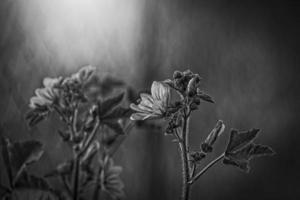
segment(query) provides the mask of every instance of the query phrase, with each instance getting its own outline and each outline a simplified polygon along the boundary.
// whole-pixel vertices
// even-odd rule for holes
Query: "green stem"
[[[190,180],[189,184],[193,184],[196,180],[200,178],[200,176],[202,176],[207,170],[213,166],[225,156],[224,153],[222,154],[218,157],[212,161],[197,174]]]
[[[179,142],[181,156],[182,166],[182,188],[181,199],[184,200],[188,200],[190,195],[190,186],[188,182],[189,182],[190,171],[189,167],[188,154],[187,150],[188,144],[188,129],[189,117],[184,117],[184,121],[182,133],[182,139],[184,140]]]

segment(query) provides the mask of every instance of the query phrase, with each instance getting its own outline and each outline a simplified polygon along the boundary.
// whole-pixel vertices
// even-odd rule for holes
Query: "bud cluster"
[[[175,71],[173,75],[173,80],[169,79],[165,81],[169,86],[175,89],[186,102],[189,106],[191,111],[192,110],[196,110],[200,104],[202,100],[213,103],[214,102],[212,98],[208,95],[201,91],[200,87],[200,83],[202,78],[197,74],[194,74],[191,70],[187,70],[182,72],[178,71]]]

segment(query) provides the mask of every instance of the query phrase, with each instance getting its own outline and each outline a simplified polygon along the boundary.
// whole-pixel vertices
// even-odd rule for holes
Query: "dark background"
[[[91,0],[83,1],[77,0],[77,5],[71,1],[1,0],[0,5],[0,113],[1,133],[14,140],[22,140],[34,138],[45,142],[46,151],[40,163],[33,166],[36,173],[41,174],[53,168],[61,161],[68,157],[69,153],[54,132],[57,125],[57,120],[48,121],[31,130],[26,126],[23,116],[27,109],[29,99],[35,88],[39,87],[43,77],[71,74],[82,65],[87,63],[97,66],[99,73],[109,72],[139,89],[150,87],[152,80],[162,80],[172,76],[173,71],[189,69],[200,74],[203,78],[203,88],[215,98],[216,104],[202,104],[200,111],[196,113],[191,122],[191,137],[192,149],[197,147],[219,118],[224,120],[227,130],[218,143],[219,147],[211,158],[221,153],[227,141],[228,130],[233,127],[241,129],[260,128],[261,132],[258,142],[271,145],[277,153],[274,157],[253,159],[251,174],[245,174],[229,166],[216,165],[195,184],[192,191],[192,199],[300,199],[300,192],[299,129],[299,67],[300,3],[296,1],[242,1],[160,0],[142,1],[134,0],[124,1],[112,0],[110,4],[103,0],[98,2]],[[116,163],[125,167],[122,176],[126,186],[127,199],[175,199],[179,196],[180,186],[180,165],[177,147],[166,137],[162,133],[135,131],[125,141],[115,157]],[[6,177],[1,168],[0,180],[5,183]]]

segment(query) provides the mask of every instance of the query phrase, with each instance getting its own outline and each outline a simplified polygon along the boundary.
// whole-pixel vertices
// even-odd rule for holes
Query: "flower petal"
[[[138,112],[144,112],[144,110],[140,108],[140,107],[133,103],[131,103],[130,106],[131,109]]]
[[[153,97],[150,95],[145,93],[141,93],[141,95],[140,93],[141,99],[143,103],[144,104],[148,106],[148,107],[152,107],[152,105],[154,101]]]
[[[50,87],[50,88],[54,87],[58,84],[61,83],[63,78],[62,77],[54,78],[47,77],[43,79],[43,83],[44,87]]]
[[[34,109],[39,106],[45,105],[45,101],[42,101],[44,100],[39,97],[35,96],[31,98],[30,97],[30,102],[29,107],[33,109]]]
[[[130,117],[130,119],[134,121],[137,120],[142,120],[148,115],[145,113],[133,113]]]
[[[156,100],[160,99],[160,91],[159,93],[160,87],[160,83],[156,81],[155,80],[152,84],[151,89],[151,93],[152,97]]]
[[[166,106],[169,100],[170,93],[170,89],[168,85],[164,83],[160,82],[154,81],[151,88],[151,93],[155,101],[156,100],[161,100],[163,105]]]

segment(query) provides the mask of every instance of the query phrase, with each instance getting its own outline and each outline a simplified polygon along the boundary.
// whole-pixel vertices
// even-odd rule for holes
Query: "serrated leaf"
[[[244,171],[248,172],[250,169],[249,165],[249,161],[254,157],[263,156],[273,155],[275,153],[274,152],[270,147],[263,145],[253,143],[253,141],[257,135],[259,131],[258,129],[250,129],[252,130],[239,132],[236,130],[232,130],[231,132],[230,139],[229,143],[225,152],[225,157],[223,161],[224,164],[232,165],[237,167]]]
[[[116,106],[121,103],[122,99],[123,101],[124,93],[122,93],[118,95],[111,98],[109,98],[105,100],[100,104],[99,108],[99,112],[100,116],[104,116]]]
[[[273,155],[274,153],[272,149],[270,147],[263,145],[251,143],[245,147],[235,152],[229,153],[226,155],[229,157],[236,160],[249,160],[253,158],[254,157],[262,156]]]
[[[243,171],[248,173],[250,169],[249,162],[246,160],[233,160],[228,158],[224,158],[223,163],[226,165],[231,165],[236,167]]]
[[[253,147],[253,148],[251,152],[251,156],[255,157],[260,156],[267,156],[274,155],[275,153],[271,147],[265,145],[257,144]]]
[[[234,129],[230,131],[231,132],[228,145],[227,144],[226,153],[228,153],[233,152],[249,144],[254,140],[257,135],[259,131],[259,129],[252,129],[248,131],[240,131],[240,132]]]

